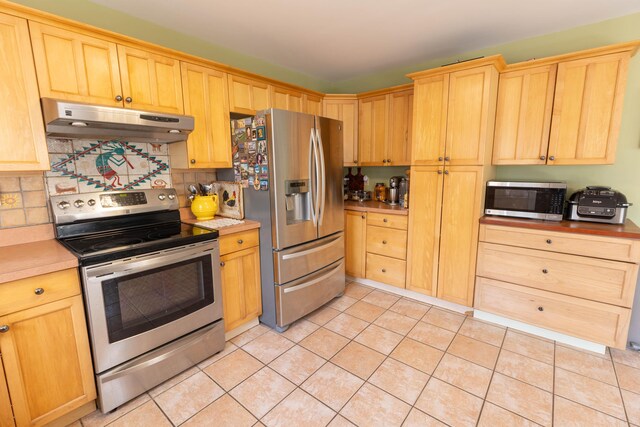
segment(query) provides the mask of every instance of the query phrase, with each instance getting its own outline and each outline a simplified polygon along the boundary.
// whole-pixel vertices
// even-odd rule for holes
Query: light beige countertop
[[[369,201],[360,202],[354,201],[344,201],[344,209],[347,210],[359,211],[368,212],[374,212],[386,214],[404,215],[408,215],[408,209],[404,208],[399,205],[390,205],[386,203],[377,201]]]
[[[78,259],[60,243],[54,239],[53,239],[4,246],[0,247],[0,283],[12,281],[71,268],[76,268],[78,265]]]
[[[243,219],[244,223],[240,224],[218,228],[219,236],[223,236],[231,234],[250,230],[260,228],[260,223],[256,221],[245,219]],[[185,223],[192,224],[199,222],[191,212],[189,208],[180,208],[181,221]],[[216,216],[215,219],[223,219],[223,217]]]

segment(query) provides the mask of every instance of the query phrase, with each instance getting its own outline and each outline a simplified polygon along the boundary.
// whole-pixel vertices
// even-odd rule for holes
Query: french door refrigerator
[[[244,189],[245,218],[261,222],[260,238],[263,315],[259,318],[261,322],[280,331],[285,330],[291,323],[316,309],[343,292],[345,287],[343,190],[342,175],[343,168],[342,125],[340,121],[312,115],[275,109],[262,111],[266,128],[269,183],[267,191],[257,191],[252,188]]]

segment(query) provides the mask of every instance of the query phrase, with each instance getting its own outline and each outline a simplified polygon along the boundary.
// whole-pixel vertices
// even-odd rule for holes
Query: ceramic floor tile
[[[323,306],[306,316],[306,319],[318,325],[322,326],[335,317],[340,314],[340,311],[334,309],[330,307]]]
[[[358,301],[358,299],[344,295],[341,297],[337,297],[325,305],[339,311],[343,311],[345,310]]]
[[[156,397],[154,399],[173,424],[178,425],[184,422],[218,398],[224,394],[224,390],[203,372],[199,372],[188,378]]]
[[[624,364],[635,368],[640,369],[640,352],[629,350],[612,349],[614,348],[610,349],[612,358],[614,362]]]
[[[413,318],[396,313],[392,311],[388,310],[375,320],[374,324],[402,335],[406,335],[415,325],[419,321]]]
[[[445,351],[449,346],[455,335],[455,333],[450,331],[428,323],[420,321],[414,327],[408,334],[407,337],[439,349]]]
[[[560,346],[556,346],[555,357],[555,366],[613,385],[617,387],[617,381],[612,361],[583,352]]]
[[[389,308],[397,302],[400,298],[400,297],[387,293],[377,290],[375,290],[362,298],[362,301],[372,304],[376,305],[385,309]]]
[[[477,364],[485,367],[489,369],[493,369],[498,358],[499,348],[471,338],[461,335],[457,335],[452,342],[447,351],[447,352]]]
[[[465,316],[462,314],[434,307],[432,307],[425,315],[422,320],[426,322],[457,333],[458,330],[465,320]]]
[[[529,420],[495,405],[485,401],[478,425],[480,427],[534,427],[539,425]]]
[[[389,356],[419,370],[428,374],[432,374],[444,354],[445,353],[434,348],[411,339],[405,338],[394,350]]]
[[[399,426],[406,417],[410,410],[411,406],[378,388],[366,383],[349,401],[339,413],[358,426]]]
[[[295,346],[280,356],[269,364],[270,367],[293,383],[299,385],[303,382],[326,362],[324,359],[312,352],[300,346]]]
[[[640,370],[623,364],[616,364],[616,372],[619,385],[620,388],[626,390],[633,392],[640,395]]]
[[[331,359],[333,363],[365,380],[378,368],[385,358],[385,355],[382,354],[356,342],[352,341],[347,345]]]
[[[553,366],[506,350],[502,350],[498,359],[496,366],[495,371],[535,386],[549,392],[553,392],[553,387],[554,371]]]
[[[443,423],[415,408],[412,408],[409,414],[402,425],[402,427],[446,427],[446,424]]]
[[[86,427],[102,427],[110,423],[123,416],[134,409],[149,401],[151,397],[146,393],[145,393],[115,409],[114,411],[104,414],[97,410],[85,416],[81,419],[82,425]]]
[[[559,426],[578,426],[601,427],[620,427],[627,426],[627,423],[623,421],[610,416],[603,413],[563,398],[556,395],[554,405],[554,425]]]
[[[200,372],[199,368],[195,366],[179,374],[159,385],[149,391],[148,392],[151,397],[155,397],[159,395],[170,388],[186,379],[198,372]]]
[[[327,425],[335,415],[335,412],[311,396],[300,389],[296,389],[265,416],[261,421],[268,427],[287,427],[295,425],[302,425],[306,427],[323,427]]]
[[[331,363],[328,363],[323,366],[301,385],[302,389],[327,405],[335,411],[339,411],[364,383],[360,378]]]
[[[337,333],[350,339],[354,338],[368,326],[369,322],[354,317],[345,313],[342,313],[324,325],[325,328]]]
[[[393,305],[389,310],[400,314],[406,316],[416,319],[422,319],[427,312],[431,307],[430,305],[422,303],[406,298],[402,298]]]
[[[621,390],[622,395],[624,404],[629,422],[633,424],[640,425],[640,395],[625,390]]]
[[[530,385],[519,381],[498,373],[494,373],[486,400],[510,411],[544,426],[550,426],[552,422],[552,394]]]
[[[351,282],[346,285],[345,292],[345,296],[349,296],[349,297],[357,299],[361,299],[373,291],[373,289],[371,288],[355,282]]]
[[[267,366],[253,375],[229,392],[229,394],[256,417],[260,419],[296,388],[295,385],[268,367]]]
[[[314,323],[304,319],[300,319],[291,325],[286,331],[281,333],[281,335],[290,340],[297,343],[318,329],[320,326]]]
[[[231,389],[262,368],[263,364],[240,348],[227,356],[208,366],[203,371],[227,391]]]
[[[355,338],[354,341],[367,346],[386,355],[390,354],[393,350],[403,339],[402,335],[397,334],[393,332],[374,325],[370,325]]]
[[[483,400],[471,394],[437,379],[432,377],[416,402],[415,407],[435,418],[450,425],[461,426],[475,426],[477,422],[482,406]]]
[[[257,422],[256,418],[229,395],[226,394],[221,397],[184,423],[183,426],[188,427],[208,427],[214,424],[219,425],[238,427],[248,427],[252,426]]]
[[[237,346],[240,347],[246,344],[252,340],[271,330],[271,329],[261,324],[258,325],[231,339],[231,342]]]
[[[148,401],[142,405],[127,413],[127,414],[110,424],[110,426],[118,427],[139,426],[148,426],[161,427],[165,426],[169,427],[173,425],[153,401]]]
[[[587,377],[564,370],[556,367],[555,378],[555,394],[613,416],[621,419],[625,419],[625,414],[620,392],[618,388]]]
[[[336,415],[333,420],[329,423],[327,427],[356,427],[355,425],[340,415]]]
[[[492,345],[500,347],[506,333],[506,328],[486,323],[470,317],[467,317],[459,330],[460,335],[461,334]]]
[[[429,375],[391,358],[387,358],[382,364],[368,380],[368,382],[376,386],[411,405],[413,405],[429,379]]]
[[[203,361],[198,364],[198,368],[203,369],[215,362],[226,356],[238,348],[237,346],[230,341],[227,341],[223,350]]]
[[[377,318],[383,313],[384,313],[385,309],[376,305],[371,304],[361,300],[356,303],[349,308],[345,312],[350,315],[351,315],[368,322],[373,322]]]
[[[508,330],[503,343],[502,348],[531,358],[552,365],[554,364],[554,343],[546,340],[540,339],[511,330]]]
[[[298,343],[309,350],[326,359],[330,359],[332,357],[350,341],[346,338],[322,327]]]
[[[492,371],[481,366],[449,354],[445,354],[435,371],[433,376],[443,381],[456,386],[470,393],[482,398],[485,396],[492,376]]]
[[[293,342],[281,336],[275,332],[270,331],[244,345],[242,349],[266,365],[295,344]]]

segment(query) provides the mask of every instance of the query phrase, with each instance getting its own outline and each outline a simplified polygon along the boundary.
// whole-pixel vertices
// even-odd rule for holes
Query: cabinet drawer
[[[367,225],[372,225],[382,227],[404,230],[407,230],[408,219],[408,215],[385,214],[370,212],[367,215]]]
[[[480,242],[478,256],[477,275],[554,292],[627,307],[632,306],[636,279],[639,265],[635,264],[550,252]]]
[[[405,288],[406,261],[378,255],[371,253],[367,253],[366,262],[366,278],[399,287]]]
[[[489,279],[477,277],[476,289],[475,308],[547,329],[556,331],[617,348],[625,348],[627,335],[630,319],[630,309],[585,300]]]
[[[480,228],[480,241],[557,252],[630,262],[640,263],[640,241],[618,238],[570,233],[565,233],[531,229],[499,226],[482,224]]]
[[[60,271],[0,284],[0,316],[26,309],[65,298],[80,294],[80,286],[77,268]],[[37,294],[35,290],[40,289],[44,292]]]
[[[244,249],[259,245],[259,231],[258,229],[235,233],[219,237],[220,256],[222,255]]]
[[[369,252],[400,259],[406,260],[407,239],[407,235],[406,231],[399,230],[374,226],[367,226],[366,243],[366,250]]]

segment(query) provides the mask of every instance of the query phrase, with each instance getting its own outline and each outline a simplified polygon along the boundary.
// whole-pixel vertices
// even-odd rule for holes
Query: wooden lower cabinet
[[[0,325],[8,328],[5,333],[0,333],[0,350],[4,371],[13,409],[16,426],[45,425],[96,399],[96,394],[82,297],[79,293],[79,284],[76,283],[78,295],[34,306],[30,308],[0,315]],[[3,403],[3,388],[4,384],[0,384],[0,422],[5,422],[7,418],[5,411],[6,398]],[[41,287],[37,277],[31,280],[34,288]]]
[[[365,277],[366,249],[366,235],[367,213],[365,212],[347,210],[345,214],[345,270],[346,274],[355,277]]]
[[[258,241],[258,229],[247,232],[233,234],[221,237],[221,273],[225,330],[228,332],[261,315],[262,311],[260,267],[260,258]],[[248,235],[250,242],[255,242],[254,246],[249,246],[245,249],[238,249],[237,245],[244,245]],[[235,246],[226,242],[235,242]],[[238,244],[238,240],[243,242]]]
[[[3,367],[2,360],[2,356],[0,353],[0,427],[12,427],[15,425],[13,415],[10,398],[7,386],[6,379]]]
[[[405,287],[406,269],[406,261],[401,259],[378,255],[371,252],[367,252],[366,259],[366,278],[398,287],[403,288]]]

